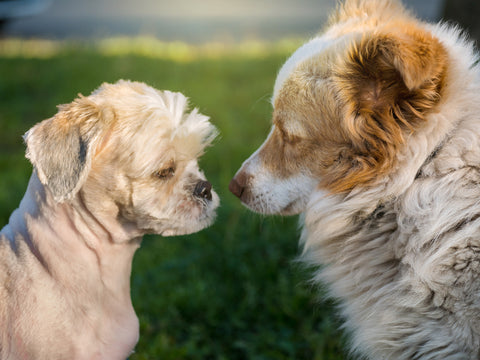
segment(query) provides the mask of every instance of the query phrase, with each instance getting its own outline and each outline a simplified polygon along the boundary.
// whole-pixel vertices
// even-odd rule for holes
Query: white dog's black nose
[[[212,194],[211,192],[212,186],[210,182],[201,180],[197,183],[194,190],[194,196],[207,200],[212,200]]]

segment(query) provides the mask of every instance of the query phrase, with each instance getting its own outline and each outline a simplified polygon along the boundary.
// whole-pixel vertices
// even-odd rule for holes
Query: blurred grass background
[[[135,353],[129,359],[345,359],[343,335],[337,330],[339,323],[332,302],[321,299],[322,291],[309,283],[310,272],[295,261],[299,253],[298,243],[297,218],[264,217],[248,212],[228,190],[228,183],[241,164],[263,141],[269,130],[271,109],[269,101],[276,73],[281,65],[298,44],[294,41],[263,43],[237,44],[228,49],[213,45],[193,46],[180,43],[167,44],[145,39],[115,39],[86,45],[73,42],[50,41],[2,40],[0,46],[0,225],[7,223],[9,215],[23,196],[32,168],[25,158],[22,135],[35,123],[51,116],[56,112],[56,105],[72,101],[80,93],[87,95],[103,82],[113,82],[121,78],[142,81],[157,88],[183,92],[190,98],[191,104],[210,117],[222,134],[201,160],[202,167],[222,199],[216,223],[202,232],[188,236],[169,238],[147,236],[135,257],[131,281],[133,303],[141,322],[140,339]]]

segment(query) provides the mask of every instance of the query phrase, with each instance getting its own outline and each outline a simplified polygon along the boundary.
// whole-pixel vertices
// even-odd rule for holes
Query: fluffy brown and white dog
[[[374,359],[480,359],[480,80],[476,54],[459,30],[443,24],[432,25],[419,21],[396,2],[387,0],[347,0],[331,19],[325,31],[297,50],[282,67],[275,82],[273,97],[273,125],[267,140],[242,166],[231,182],[230,189],[249,209],[266,214],[301,214],[303,251],[309,261],[322,266],[314,278],[328,284],[332,295],[339,298],[346,328],[352,332],[352,347],[361,354]]]
[[[207,118],[195,111],[187,112],[187,99],[180,93],[158,91],[142,83],[122,81],[115,84],[104,84],[88,97],[81,96],[69,104],[60,106],[55,116],[36,125],[26,134],[27,154],[34,168],[25,196],[0,234],[0,359],[89,359],[127,359],[138,339],[138,321],[130,300],[130,278],[132,257],[139,246],[143,234],[179,235],[197,231],[212,223],[219,199],[198,167],[197,160],[216,135],[216,131]]]

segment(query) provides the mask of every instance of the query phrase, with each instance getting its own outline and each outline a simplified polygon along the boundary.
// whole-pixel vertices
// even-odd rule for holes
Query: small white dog
[[[323,267],[316,272],[316,280],[329,284],[332,296],[339,298],[345,326],[352,334],[352,348],[370,359],[480,359],[480,75],[477,54],[458,30],[444,24],[427,24],[410,15],[398,2],[387,0],[347,0],[332,18],[324,32],[297,50],[282,67],[275,82],[273,97],[273,126],[267,140],[242,166],[230,184],[230,189],[252,210],[266,214],[302,214],[304,253],[308,260]]]
[[[211,224],[219,199],[198,167],[197,159],[217,134],[207,117],[194,110],[187,113],[187,99],[180,93],[158,91],[142,83],[120,81],[115,84],[104,84],[88,97],[81,96],[69,104],[60,106],[55,116],[36,125],[25,136],[27,155],[34,168],[25,196],[0,234],[0,359],[70,359],[126,359],[138,341],[139,325],[130,298],[131,261],[144,233],[153,233],[168,236],[195,232]]]

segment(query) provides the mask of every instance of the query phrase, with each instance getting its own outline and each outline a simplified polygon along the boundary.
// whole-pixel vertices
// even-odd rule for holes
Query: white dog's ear
[[[86,97],[81,96],[69,104],[59,106],[59,111],[55,116],[39,123],[29,130],[24,136],[27,147],[26,156],[34,166],[41,182],[50,189],[56,201],[63,201],[73,197],[84,183],[90,170],[92,160],[96,146],[100,141],[114,116],[111,110],[102,108]]]

